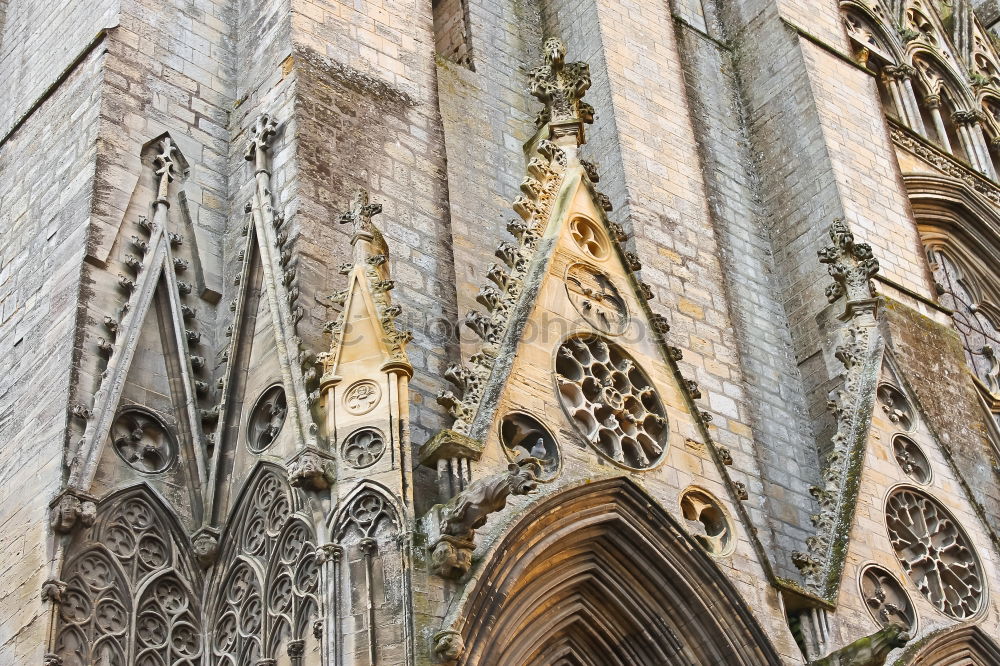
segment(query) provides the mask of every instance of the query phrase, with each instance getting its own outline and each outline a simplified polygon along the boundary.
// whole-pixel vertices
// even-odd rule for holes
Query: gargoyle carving
[[[319,491],[330,487],[333,479],[326,463],[319,455],[310,451],[305,453],[289,465],[288,472],[290,486]]]
[[[541,472],[539,460],[528,458],[509,465],[506,472],[475,481],[465,490],[453,498],[440,510],[440,537],[432,547],[431,562],[434,573],[446,578],[458,578],[465,574],[470,567],[476,529],[484,525],[489,515],[505,508],[507,499],[511,495],[525,495],[535,490],[537,486],[536,479]]]
[[[893,650],[904,646],[908,643],[911,637],[903,628],[894,623],[871,635],[861,638],[821,659],[811,662],[810,666],[883,666],[889,653]]]

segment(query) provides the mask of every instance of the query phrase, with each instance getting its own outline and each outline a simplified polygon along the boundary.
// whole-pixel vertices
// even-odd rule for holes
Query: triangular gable
[[[987,608],[988,588],[997,584],[996,564],[987,525],[942,445],[922,415],[922,409],[887,350],[878,384],[869,441],[860,475],[857,509],[846,552],[838,603],[841,612],[871,616],[872,626],[899,624],[917,639],[946,627],[978,618]]]

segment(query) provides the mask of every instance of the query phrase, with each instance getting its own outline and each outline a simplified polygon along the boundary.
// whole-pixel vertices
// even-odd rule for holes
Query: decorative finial
[[[870,279],[879,271],[879,263],[868,244],[864,243],[855,243],[853,234],[843,219],[835,219],[831,226],[829,234],[833,243],[818,252],[820,262],[828,265],[828,272],[836,281],[827,287],[826,293],[828,301],[832,303],[844,295],[848,304],[870,300],[875,297],[875,291]]]
[[[565,124],[578,124],[580,143],[583,143],[582,123],[593,123],[594,109],[581,99],[591,84],[589,65],[583,62],[565,63],[566,48],[562,41],[556,38],[550,38],[543,44],[545,62],[532,70],[530,74],[530,93],[544,104],[545,108],[537,115],[536,126],[541,127],[547,123],[554,126]]]
[[[369,203],[369,196],[367,190],[359,189],[354,192],[349,210],[340,216],[339,224],[353,224],[353,230],[352,244],[358,237],[367,236],[369,240],[375,235],[376,231],[370,218],[382,212],[382,205],[378,203]]]
[[[251,129],[251,137],[244,156],[246,160],[255,162],[255,167],[258,171],[264,169],[264,161],[266,152],[270,149],[271,141],[276,133],[277,127],[275,120],[268,113],[262,113],[256,119]]]
[[[155,173],[158,179],[157,194],[158,203],[166,203],[167,199],[169,182],[173,181],[175,164],[174,159],[174,155],[176,148],[169,136],[164,138],[159,145],[160,151],[154,158]]]

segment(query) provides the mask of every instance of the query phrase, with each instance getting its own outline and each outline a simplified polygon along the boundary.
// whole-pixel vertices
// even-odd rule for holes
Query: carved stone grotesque
[[[544,63],[533,69],[530,74],[530,93],[544,104],[545,108],[537,115],[536,124],[539,128],[547,123],[562,123],[573,122],[592,123],[594,112],[591,106],[581,101],[584,94],[591,85],[589,65],[583,62],[565,63],[566,47],[559,39],[551,38],[544,43]]]
[[[434,652],[439,661],[446,664],[453,664],[465,653],[465,646],[464,641],[460,633],[454,630],[444,630],[435,634],[434,639]]]
[[[306,451],[288,466],[289,481],[290,485],[311,490],[323,490],[329,488],[332,482],[332,478],[325,460],[318,453]]]
[[[55,579],[50,579],[43,582],[42,586],[41,597],[43,601],[49,601],[55,604],[62,603],[64,593],[67,587],[67,583],[63,581]]]
[[[465,490],[453,498],[440,510],[440,537],[432,546],[431,567],[433,572],[445,578],[458,578],[465,574],[470,567],[476,529],[484,525],[489,515],[505,508],[507,499],[511,495],[525,495],[537,489],[536,477],[542,472],[538,460],[529,458],[509,465],[506,472],[475,481]]]
[[[889,625],[874,634],[861,638],[821,659],[811,662],[810,666],[883,666],[889,653],[895,649],[905,646],[912,637],[898,625]]]
[[[96,504],[92,499],[86,496],[79,496],[70,492],[64,492],[51,507],[51,523],[54,530],[59,533],[69,533],[78,523],[86,528],[94,524],[96,517]]]
[[[838,219],[833,222],[829,234],[833,243],[818,252],[820,262],[828,265],[828,272],[834,279],[834,283],[828,286],[826,292],[828,300],[832,303],[842,296],[846,296],[848,303],[855,301],[862,301],[873,298],[875,293],[870,280],[879,271],[879,262],[874,256],[870,245],[863,243],[855,243],[854,236],[843,219]]]
[[[218,536],[212,532],[203,529],[195,533],[192,537],[192,545],[194,553],[199,563],[206,568],[212,565],[215,561],[218,554],[218,549],[219,543]]]

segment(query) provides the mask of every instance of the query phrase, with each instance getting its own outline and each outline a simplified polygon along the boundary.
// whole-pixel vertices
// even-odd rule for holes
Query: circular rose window
[[[556,360],[556,378],[559,395],[563,408],[576,428],[601,455],[620,465],[635,469],[647,469],[658,463],[665,453],[668,434],[668,424],[664,408],[647,375],[623,349],[601,338],[589,336],[570,338],[559,347]]]
[[[889,496],[886,507],[886,522],[890,540],[901,566],[918,590],[940,611],[954,618],[964,619],[975,615],[984,603],[984,583],[979,563],[968,538],[956,521],[938,501],[914,488],[900,488]]]

